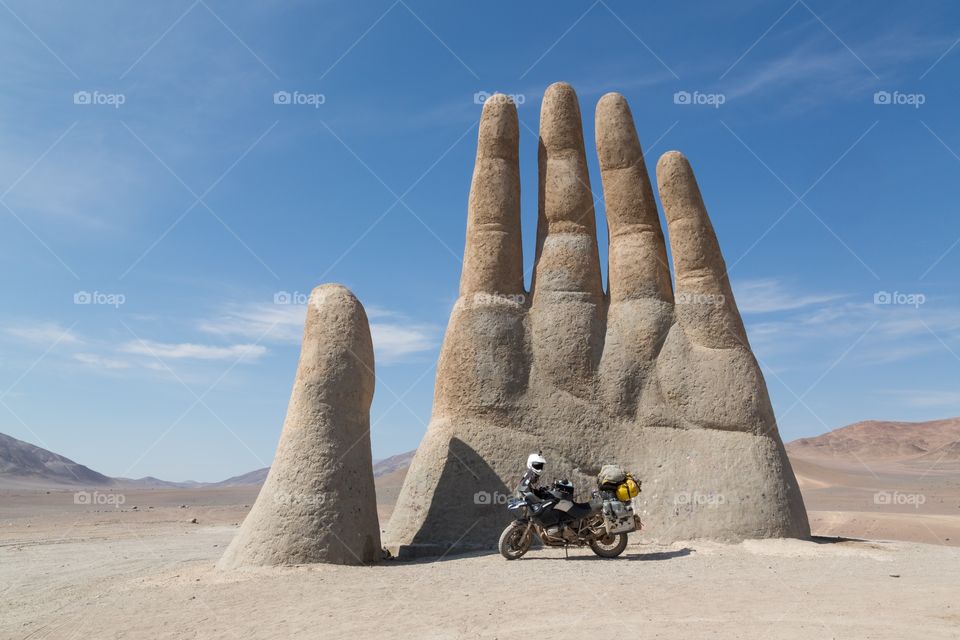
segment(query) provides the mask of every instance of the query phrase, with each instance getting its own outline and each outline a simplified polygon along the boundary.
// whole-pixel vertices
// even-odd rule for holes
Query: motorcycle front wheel
[[[499,539],[498,547],[501,555],[508,560],[519,559],[530,549],[533,535],[526,535],[528,524],[521,521],[514,521],[505,528]]]
[[[628,542],[628,538],[626,533],[615,534],[609,534],[601,537],[595,538],[589,542],[589,546],[596,555],[603,558],[614,558],[620,555],[626,549]]]

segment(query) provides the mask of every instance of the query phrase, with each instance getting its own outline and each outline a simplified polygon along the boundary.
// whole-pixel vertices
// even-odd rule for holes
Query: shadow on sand
[[[690,548],[686,547],[678,550],[661,552],[639,553],[633,553],[627,552],[616,558],[610,559],[600,557],[593,554],[587,555],[574,555],[567,557],[559,557],[555,556],[545,557],[537,557],[525,556],[520,560],[540,560],[563,561],[567,560],[574,561],[608,561],[620,560],[643,561],[660,561],[689,556],[695,551]]]
[[[608,560],[651,561],[661,561],[690,556],[695,550],[687,547],[678,550],[661,552],[635,553],[626,552],[617,558],[609,559],[602,558],[593,554],[585,555],[560,556],[556,555],[544,556],[538,553],[549,547],[537,546],[518,561],[604,561]],[[499,556],[498,550],[493,549],[485,550],[454,551],[442,556],[411,558],[392,558],[384,563],[385,566],[400,566],[414,564],[426,564],[451,560],[460,560],[488,556]]]

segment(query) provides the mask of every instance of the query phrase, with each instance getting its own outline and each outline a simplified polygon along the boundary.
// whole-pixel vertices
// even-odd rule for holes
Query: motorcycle
[[[598,490],[592,492],[590,502],[574,502],[574,487],[568,480],[558,480],[551,487],[539,491],[540,495],[530,492],[507,501],[507,507],[517,518],[505,528],[499,539],[498,547],[501,554],[508,560],[520,559],[530,549],[536,536],[545,547],[589,546],[596,555],[603,558],[615,558],[624,551],[628,543],[627,533],[642,529],[642,523],[633,510],[632,499],[639,491],[639,484],[624,473],[624,482],[615,484],[598,482]],[[624,489],[627,477],[633,485]]]

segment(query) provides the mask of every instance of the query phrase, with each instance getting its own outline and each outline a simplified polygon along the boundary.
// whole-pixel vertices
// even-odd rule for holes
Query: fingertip
[[[576,94],[571,84],[565,81],[559,81],[553,83],[546,88],[544,98],[560,96],[561,95],[571,95],[576,99]]]
[[[325,283],[317,286],[312,290],[308,301],[309,305],[319,310],[334,307],[351,307],[359,303],[355,295],[345,286],[337,283]]]
[[[489,97],[484,103],[481,116],[478,140],[478,158],[494,157],[514,160],[518,160],[519,136],[519,125],[516,105],[510,97],[500,92]]]
[[[566,149],[573,149],[582,153],[584,148],[580,111],[578,97],[572,86],[565,82],[557,82],[549,86],[545,92],[541,108],[540,138],[546,148],[555,150]]]
[[[657,181],[665,216],[669,225],[693,218],[697,219],[698,226],[709,227],[710,224],[695,175],[688,159],[681,152],[673,150],[663,154],[657,164]]]
[[[680,151],[672,150],[662,154],[657,163],[657,171],[658,181],[661,175],[666,176],[677,171],[681,171],[685,173],[693,173],[689,161]]]
[[[601,113],[608,113],[624,109],[629,110],[629,106],[624,96],[617,92],[608,92],[602,96],[598,102],[597,107],[598,118]]]
[[[602,169],[617,169],[630,166],[642,158],[642,153],[633,118],[629,105],[625,97],[618,93],[611,92],[603,96],[598,103],[595,118],[596,139],[598,158]]]
[[[348,339],[356,330],[369,335],[369,324],[365,310],[361,302],[352,291],[343,285],[336,283],[326,283],[313,288],[307,304],[311,310],[307,319],[307,328],[325,335],[325,339],[334,342]]]

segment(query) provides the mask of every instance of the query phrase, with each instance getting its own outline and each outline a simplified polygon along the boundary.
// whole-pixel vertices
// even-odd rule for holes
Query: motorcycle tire
[[[601,538],[591,540],[588,545],[596,555],[603,558],[615,558],[622,554],[626,548],[628,543],[628,538],[626,532],[614,535],[608,535]]]
[[[533,536],[529,534],[524,541],[524,535],[528,526],[526,522],[514,521],[505,528],[499,539],[498,548],[502,556],[508,560],[512,560],[519,559],[530,549]]]

